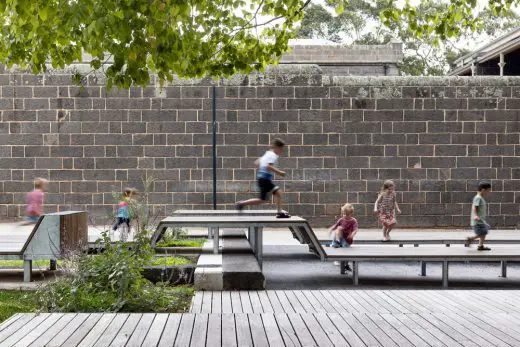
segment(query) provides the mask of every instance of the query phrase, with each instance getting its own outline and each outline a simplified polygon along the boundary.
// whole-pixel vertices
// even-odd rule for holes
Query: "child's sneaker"
[[[237,202],[235,206],[238,212],[242,212],[244,208],[244,206],[242,202]]]
[[[284,211],[280,212],[278,212],[276,216],[276,218],[291,218],[291,215]]]
[[[487,251],[491,250],[491,248],[484,246],[480,246],[476,249],[479,251]]]
[[[338,248],[340,247],[340,243],[337,241],[333,241],[331,242],[329,247]]]
[[[349,265],[347,261],[344,269],[346,270],[344,271],[352,271],[352,270]]]
[[[469,237],[467,237],[465,242],[465,246],[468,247],[470,247],[472,242],[472,239]]]
[[[340,266],[341,262],[340,264],[340,261],[334,261],[333,265],[336,266]]]

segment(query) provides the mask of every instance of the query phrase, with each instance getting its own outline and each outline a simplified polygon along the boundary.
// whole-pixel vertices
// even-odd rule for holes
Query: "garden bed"
[[[155,257],[151,263],[143,269],[143,276],[145,278],[153,283],[164,282],[172,285],[193,284],[194,278],[194,274],[196,267],[196,259],[192,259],[185,257]]]

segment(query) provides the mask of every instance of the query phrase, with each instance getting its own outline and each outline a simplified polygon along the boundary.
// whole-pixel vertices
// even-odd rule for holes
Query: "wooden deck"
[[[47,314],[17,314],[0,325],[0,346],[7,346],[238,346],[397,346],[520,346],[520,291],[356,290],[328,291],[288,291],[210,292],[198,293],[194,298],[190,314],[156,314],[152,313],[120,314],[107,313]]]

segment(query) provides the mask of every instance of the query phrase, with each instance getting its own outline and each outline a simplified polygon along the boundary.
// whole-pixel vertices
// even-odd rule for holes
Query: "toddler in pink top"
[[[34,183],[35,189],[28,193],[26,197],[26,211],[27,215],[28,223],[36,223],[43,212],[44,191],[46,190],[47,180],[41,178],[37,178]]]
[[[356,234],[358,230],[358,224],[357,220],[353,217],[354,213],[354,209],[352,204],[346,203],[341,209],[342,217],[331,227],[330,231],[334,233],[333,240],[330,246],[335,248],[342,247],[349,247],[353,243],[353,239]]]

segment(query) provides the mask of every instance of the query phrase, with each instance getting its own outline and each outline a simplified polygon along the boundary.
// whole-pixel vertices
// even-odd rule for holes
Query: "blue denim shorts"
[[[38,222],[40,216],[38,216],[32,215],[34,216],[29,216],[27,217],[27,221],[30,223],[34,223],[34,224]]]
[[[486,236],[488,233],[489,228],[488,225],[484,224],[475,224],[477,225],[473,226],[473,230],[476,236]]]
[[[344,239],[343,239],[339,241],[340,247],[343,248],[348,248],[352,246]],[[334,240],[330,243],[329,247],[333,247],[334,242],[336,242],[336,240]]]

